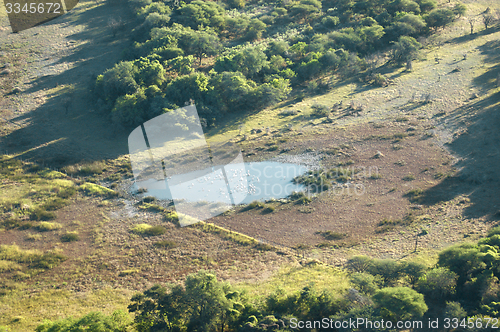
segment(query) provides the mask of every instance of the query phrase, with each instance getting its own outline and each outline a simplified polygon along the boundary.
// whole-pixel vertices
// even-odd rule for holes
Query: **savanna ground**
[[[385,258],[422,260],[432,265],[436,251],[459,241],[478,239],[498,220],[499,198],[497,194],[500,158],[498,143],[500,95],[496,80],[500,72],[500,32],[496,26],[485,31],[478,16],[474,36],[465,17],[424,41],[425,46],[411,71],[389,66],[382,59],[377,70],[394,82],[385,88],[374,88],[356,80],[330,83],[332,88],[327,92],[298,101],[292,100],[257,113],[228,119],[227,123],[208,132],[209,141],[222,141],[232,139],[238,141],[248,160],[267,160],[283,152],[290,155],[311,152],[321,154],[324,168],[338,166],[377,170],[374,174],[360,172],[353,182],[363,185],[365,191],[359,196],[351,187],[320,194],[308,204],[270,203],[275,212],[264,214],[260,208],[243,211],[239,208],[209,221],[247,236],[203,225],[180,228],[166,221],[162,213],[143,205],[123,191],[132,176],[126,155],[128,130],[110,124],[110,120],[94,111],[88,94],[96,75],[113,65],[128,45],[127,32],[133,22],[126,8],[83,0],[72,12],[46,24],[17,34],[11,34],[5,13],[0,14],[0,65],[9,72],[0,77],[0,102],[2,170],[1,198],[2,206],[31,211],[67,188],[76,188],[76,193],[65,200],[65,206],[54,211],[56,228],[42,230],[41,221],[31,221],[28,213],[19,222],[22,227],[0,230],[0,243],[42,253],[60,253],[67,258],[50,268],[37,268],[25,262],[0,268],[1,282],[0,325],[6,325],[16,331],[30,331],[45,318],[54,319],[96,310],[107,312],[126,307],[131,294],[157,283],[178,282],[187,274],[202,268],[215,270],[219,278],[237,283],[249,291],[264,295],[279,286],[295,290],[312,281],[340,289],[347,288],[346,276],[338,269],[349,256],[360,254]],[[140,223],[164,226],[164,233],[156,236],[142,236],[129,230]],[[312,116],[312,106],[316,104],[331,106],[342,100],[344,107],[325,118]],[[117,198],[86,190],[84,182],[95,182],[115,189],[123,195]],[[469,17],[481,13],[487,7],[496,5],[493,1],[466,1]],[[107,22],[111,16],[124,21],[123,29],[114,38]],[[363,108],[359,114],[349,114],[346,107],[352,103]],[[78,241],[64,242],[61,237],[70,232],[78,234]],[[414,252],[416,236],[424,227],[429,233],[419,238],[418,251]],[[65,174],[43,170],[45,166],[63,168]],[[315,259],[328,265],[306,265]],[[43,167],[33,170],[30,161]],[[5,212],[0,218],[6,220],[12,216]],[[264,131],[252,134],[251,130],[260,128]],[[14,164],[10,158],[26,161]],[[5,252],[0,260],[8,261]]]

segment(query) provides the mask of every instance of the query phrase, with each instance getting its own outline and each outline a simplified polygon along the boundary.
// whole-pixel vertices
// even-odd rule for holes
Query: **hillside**
[[[317,288],[339,296],[353,285],[346,263],[356,254],[402,262],[421,262],[431,269],[438,261],[438,252],[464,240],[476,243],[498,224],[500,200],[497,194],[499,155],[500,59],[500,24],[484,27],[482,20],[485,8],[500,9],[495,1],[463,1],[468,10],[448,24],[414,37],[423,46],[412,61],[395,64],[391,48],[365,42],[357,51],[345,51],[365,62],[356,73],[343,73],[342,66],[309,75],[313,67],[299,69],[326,58],[329,50],[301,51],[284,66],[299,75],[288,78],[285,69],[248,73],[238,76],[246,95],[235,90],[211,95],[226,86],[220,73],[233,71],[240,49],[269,47],[293,6],[270,22],[274,8],[265,2],[251,2],[244,7],[225,12],[267,22],[260,32],[248,42],[226,29],[175,28],[172,22],[162,28],[173,34],[211,34],[221,39],[226,59],[220,54],[179,48],[192,70],[187,74],[171,58],[164,61],[162,80],[150,85],[136,72],[137,87],[132,94],[110,95],[110,73],[121,60],[147,67],[156,59],[140,29],[145,19],[136,0],[130,8],[108,1],[82,1],[69,13],[49,23],[12,35],[5,12],[0,11],[0,170],[0,326],[15,331],[32,331],[45,319],[55,320],[71,316],[80,317],[94,310],[109,314],[118,309],[126,310],[132,296],[159,283],[182,283],[187,275],[203,269],[214,271],[219,280],[227,281],[249,293],[257,303],[279,288],[292,294],[315,282]],[[183,228],[177,226],[175,215],[167,203],[129,194],[133,176],[128,156],[127,138],[133,127],[155,114],[150,100],[120,108],[126,96],[146,94],[153,84],[169,109],[194,96],[201,116],[207,121],[206,136],[209,143],[238,142],[246,161],[309,159],[323,169],[354,170],[337,189],[317,194],[310,200],[291,199],[266,202],[263,206],[239,206],[206,222]],[[311,46],[315,39],[307,34],[309,28],[317,34],[328,10],[309,8],[317,16],[297,21],[297,29]],[[207,90],[189,90],[174,101],[176,83],[195,76],[206,77]],[[250,109],[251,100],[271,95],[269,101]],[[175,24],[188,25],[174,9],[170,15]],[[241,107],[234,113],[227,99]],[[470,19],[475,19],[474,34],[470,34]],[[364,189],[360,195],[349,182]],[[148,58],[147,66],[133,62]],[[290,38],[290,48],[301,43]],[[379,85],[372,77],[384,77]],[[455,5],[442,2],[440,8]]]

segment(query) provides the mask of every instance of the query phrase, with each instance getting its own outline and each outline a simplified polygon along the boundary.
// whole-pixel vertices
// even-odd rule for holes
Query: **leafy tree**
[[[378,276],[375,276],[371,274],[363,272],[359,272],[352,274],[350,280],[355,286],[358,290],[365,294],[370,294],[368,295],[374,294],[378,289],[379,291],[380,286],[383,282],[382,278]]]
[[[111,112],[113,121],[121,124],[127,126],[135,126],[144,122],[147,118],[146,110],[148,109],[147,104],[147,98],[145,92],[143,88],[139,88],[134,94],[129,94],[122,96],[117,99]]]
[[[135,321],[140,331],[175,331],[187,329],[189,331],[223,331],[229,326],[233,326],[244,307],[240,300],[240,294],[232,289],[230,285],[217,280],[214,274],[202,270],[194,274],[189,275],[184,282],[184,288],[178,285],[165,288],[157,285],[141,294],[137,294],[132,298],[132,302],[129,306],[129,311],[136,313]]]
[[[160,13],[153,12],[148,15],[145,20],[145,23],[148,27],[150,29],[157,27],[162,27],[167,26],[167,25],[170,20],[170,16],[166,15],[158,14]]]
[[[412,14],[408,14],[401,17],[398,21],[393,23],[386,31],[388,36],[390,40],[397,40],[401,36],[415,36],[421,33],[426,26],[425,22],[420,16]]]
[[[217,54],[220,48],[220,43],[219,38],[215,34],[203,31],[189,31],[189,30],[184,33],[182,41],[182,47],[187,53],[195,55],[199,61],[199,65],[201,65],[203,57],[212,56]]]
[[[242,36],[245,31],[247,31],[248,26],[250,21],[247,17],[227,17],[226,20],[225,24],[227,32],[228,32],[229,36],[236,36],[234,37]]]
[[[385,286],[391,285],[397,281],[403,272],[404,265],[396,261],[389,259],[375,259],[369,267],[367,271],[373,275],[377,275],[381,277],[383,281]]]
[[[323,54],[319,60],[320,62],[326,70],[334,70],[338,69],[341,64],[341,58],[336,54],[335,50],[331,49],[330,49]]]
[[[437,7],[437,2],[434,0],[416,0],[416,1],[419,5],[422,12],[429,12],[433,10]]]
[[[392,12],[392,13],[401,12],[405,12],[409,13],[420,14],[421,10],[420,6],[417,2],[410,0],[395,0],[394,2],[390,3],[389,8]]]
[[[258,19],[254,18],[249,22],[246,35],[246,39],[249,40],[256,40],[261,38],[263,33],[267,27],[265,23]]]
[[[254,92],[254,97],[260,107],[266,107],[274,104],[285,99],[291,91],[290,84],[289,80],[280,77],[274,79],[269,83],[265,83],[260,85]]]
[[[269,43],[268,48],[268,52],[269,56],[276,55],[278,55],[282,56],[288,51],[289,47],[289,46],[288,42],[284,41],[278,41],[274,40]]]
[[[458,3],[454,6],[453,11],[456,16],[461,17],[466,14],[467,8],[464,4],[460,3]]]
[[[453,272],[446,268],[440,267],[441,268],[436,268],[429,271],[418,281],[418,290],[425,295],[430,299],[438,301],[443,301],[450,298],[450,296],[454,294],[455,291],[457,275]]]
[[[170,60],[167,62],[173,71],[174,70],[181,75],[186,75],[191,74],[194,70],[192,66],[193,66],[194,58],[190,55],[185,57],[183,56],[179,56],[175,58]]]
[[[257,85],[254,82],[246,79],[246,78],[241,72],[224,72],[217,74],[210,79],[210,86],[213,86],[212,93],[220,108],[224,113],[232,110],[237,112],[239,111],[248,109],[252,94]]]
[[[208,86],[209,78],[205,74],[201,73],[194,73],[192,74],[178,77],[169,83],[166,88],[165,91],[166,98],[175,104],[180,105],[184,105],[184,103],[190,99],[192,99],[198,102],[203,102],[205,95],[208,90]]]
[[[162,60],[168,60],[183,56],[184,52],[181,48],[172,46],[162,46],[164,47],[157,48],[152,51],[152,53],[153,53],[160,56]]]
[[[165,70],[158,60],[151,60],[147,58],[140,58],[133,63],[137,68],[135,76],[135,80],[139,83],[144,86],[156,85],[159,86],[164,81]]]
[[[385,319],[393,321],[402,320],[408,320],[417,318],[421,318],[428,308],[424,300],[424,296],[421,294],[410,288],[404,287],[389,287],[379,290],[374,294],[373,299],[380,312],[381,316]]]
[[[346,49],[350,51],[357,51],[363,43],[363,41],[359,35],[355,31],[353,28],[345,28],[338,31],[332,32],[327,35],[333,42],[332,47]]]
[[[319,13],[321,9],[321,2],[317,0],[302,0],[297,4],[292,6],[289,11],[289,16],[298,19],[302,19],[312,18],[313,15]]]
[[[418,50],[421,48],[421,44],[416,41],[413,37],[406,36],[402,36],[394,45],[391,56],[393,61],[400,65],[404,63],[412,62],[416,58],[418,54]]]
[[[347,265],[346,265],[348,270],[361,273],[367,271],[371,267],[373,263],[373,259],[367,256],[355,256],[353,257],[347,261]]]
[[[358,30],[358,33],[361,39],[365,44],[365,52],[370,51],[371,51],[379,44],[379,40],[382,38],[385,33],[383,27],[377,24],[373,24],[375,25],[367,26],[363,27]]]
[[[425,273],[427,269],[426,265],[421,263],[411,261],[404,263],[404,264],[403,270],[402,268],[402,273],[406,275],[408,279],[411,286],[414,287],[415,285],[418,281]]]
[[[139,86],[134,78],[137,72],[137,69],[132,62],[126,61],[117,64],[112,68],[108,70],[98,77],[96,81],[96,85],[95,89],[100,97],[106,100],[110,100],[114,102],[115,99],[126,94],[133,94],[139,87]]]
[[[455,302],[451,301],[453,302],[446,302],[446,306],[443,315],[444,318],[450,317],[457,318],[460,320],[466,317],[468,313],[464,310],[459,302]]]
[[[202,26],[208,27],[212,27],[219,30],[224,26],[224,10],[221,6],[214,2],[206,1],[196,0],[181,7],[176,11],[174,18],[175,21],[187,27],[197,29]]]
[[[129,312],[135,313],[135,323],[139,331],[151,332],[154,331],[178,331],[183,324],[185,319],[185,305],[183,301],[184,291],[181,286],[177,285],[164,287],[156,285],[142,293],[137,294],[132,297],[131,303],[128,307]]]
[[[455,17],[455,15],[453,11],[449,9],[436,9],[431,12],[427,15],[425,16],[425,20],[429,28],[433,28],[437,30],[439,28],[444,27],[454,21]]]

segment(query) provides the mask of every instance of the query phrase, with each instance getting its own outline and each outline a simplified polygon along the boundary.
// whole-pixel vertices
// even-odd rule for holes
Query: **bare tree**
[[[474,26],[476,22],[476,21],[473,17],[469,17],[468,20],[470,27],[471,31],[470,29],[471,32],[470,33],[471,35],[474,34]]]
[[[495,19],[494,15],[487,13],[489,14],[483,14],[483,23],[485,27],[485,29],[488,29],[491,24],[494,23]]]

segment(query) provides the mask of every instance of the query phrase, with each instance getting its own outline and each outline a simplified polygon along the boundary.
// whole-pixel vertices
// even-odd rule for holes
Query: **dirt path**
[[[55,164],[65,164],[85,159],[113,157],[127,152],[118,130],[109,127],[109,122],[101,115],[94,112],[89,90],[93,85],[95,77],[121,59],[122,52],[128,45],[127,31],[133,23],[128,8],[81,0],[77,7],[65,15],[43,25],[13,35],[8,25],[7,17],[0,15],[0,63],[9,63],[11,73],[0,77],[0,118],[3,122],[0,143],[0,151],[12,153],[24,153],[23,158],[30,159],[44,159]],[[127,23],[124,28],[114,39],[111,30],[107,25],[109,18],[121,19]],[[16,88],[20,89],[20,93],[11,93]]]

